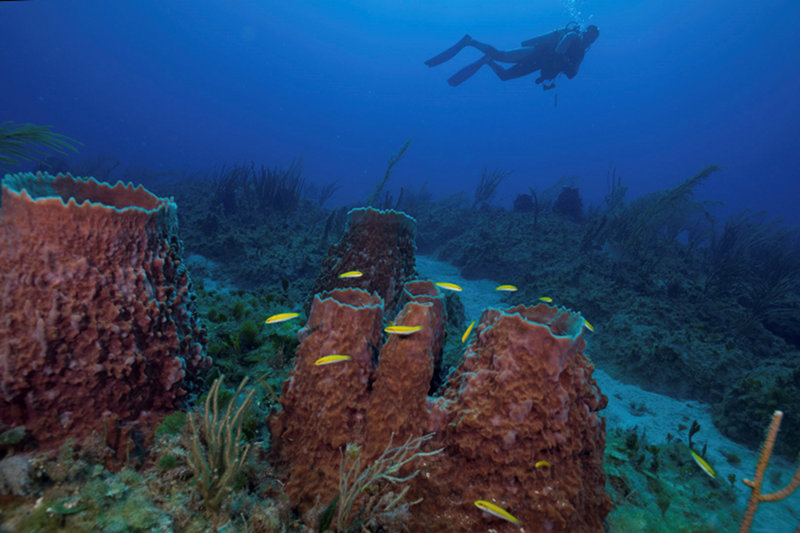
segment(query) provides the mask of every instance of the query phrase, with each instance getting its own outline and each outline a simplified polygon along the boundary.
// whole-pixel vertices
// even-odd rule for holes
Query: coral
[[[474,201],[471,208],[474,209],[480,205],[486,205],[493,198],[500,183],[512,173],[503,169],[496,169],[489,171],[485,167],[482,172],[480,181],[474,192]]]
[[[758,504],[762,502],[774,502],[784,499],[800,486],[800,465],[790,481],[784,488],[768,494],[761,493],[762,484],[783,415],[782,411],[775,411],[764,441],[762,445],[753,480],[742,480],[752,491],[739,531],[741,533],[749,533]]]
[[[544,305],[485,311],[466,355],[437,400],[427,396],[443,344],[445,319],[443,298],[429,281],[408,284],[401,300],[407,302],[393,322],[398,325],[421,325],[423,329],[409,336],[391,336],[381,347],[382,299],[363,290],[338,290],[316,295],[292,371],[281,398],[284,410],[270,420],[276,455],[285,478],[287,494],[309,524],[315,521],[320,511],[318,502],[331,502],[338,490],[340,456],[347,446],[358,446],[363,465],[380,458],[392,436],[411,439],[435,432],[424,451],[443,448],[443,453],[421,459],[413,468],[423,473],[409,481],[408,500],[421,500],[405,525],[412,531],[477,531],[490,525],[500,530],[511,526],[481,514],[472,502],[487,498],[510,510],[532,531],[602,531],[602,522],[610,507],[604,488],[603,453],[605,422],[597,413],[607,403],[591,377],[593,367],[583,355],[583,317],[568,311]],[[312,364],[321,354],[342,353],[352,356],[352,361],[319,367]],[[547,460],[553,467],[534,468],[538,460]],[[399,468],[398,478],[414,472]],[[372,351],[380,347],[377,365]]]
[[[19,426],[0,432],[0,447],[12,447],[24,440],[26,433],[26,428],[23,426]]]
[[[729,483],[724,484],[712,479],[696,467],[685,442],[679,439],[671,439],[667,444],[650,444],[643,429],[615,427],[607,436],[604,467],[607,480],[607,491],[615,508],[608,517],[609,531],[659,531],[674,533],[692,533],[700,531],[733,531],[740,518],[736,509],[737,493]],[[644,526],[634,525],[639,519]]]
[[[383,179],[377,184],[376,188],[366,201],[366,206],[373,206],[389,179],[392,169],[396,163],[400,161],[404,155],[410,144],[411,139],[407,140],[397,154],[391,154],[387,162],[387,167]]]
[[[583,203],[577,188],[571,187],[564,187],[552,207],[554,213],[570,218],[577,221],[581,220],[584,216],[583,207]]]
[[[518,194],[515,199],[513,203],[513,211],[518,212],[533,212],[535,209],[532,195],[528,194]]]
[[[349,443],[342,455],[339,480],[339,490],[333,502],[336,507],[336,531],[350,531],[355,527],[363,527],[373,521],[394,511],[403,500],[408,488],[407,483],[396,495],[390,491],[396,485],[402,485],[419,474],[419,469],[401,477],[396,474],[401,468],[417,459],[441,453],[442,449],[426,452],[420,451],[421,446],[433,436],[429,434],[418,438],[409,438],[401,445],[394,447],[390,441],[383,452],[368,465],[362,465],[362,454],[359,446]],[[361,506],[355,506],[361,501]]]
[[[157,506],[144,479],[133,471],[125,469],[115,476],[100,468],[92,473],[91,478],[81,485],[60,485],[45,491],[34,506],[17,509],[9,514],[10,524],[13,531],[89,531],[120,532],[175,531],[169,516]]]
[[[50,126],[39,126],[32,124],[18,124],[4,121],[0,126],[0,169],[8,168],[19,164],[25,161],[43,161],[46,157],[47,151],[54,151],[63,155],[68,151],[76,151],[75,144],[81,144],[75,140],[52,131]]]
[[[300,203],[305,182],[302,176],[302,161],[295,158],[288,168],[277,166],[270,168],[261,165],[258,169],[253,162],[248,166],[244,164],[221,169],[209,184],[213,190],[210,195],[216,208],[227,216],[245,219],[259,212],[279,210],[284,212],[294,210]],[[216,226],[220,221],[208,217],[206,223]],[[206,229],[212,230],[216,229],[210,227]]]
[[[12,494],[22,496],[29,492],[33,470],[31,463],[28,457],[24,455],[14,455],[0,460],[0,495]]]
[[[674,242],[677,235],[691,224],[696,217],[704,216],[700,205],[692,201],[694,189],[720,168],[716,164],[705,168],[697,174],[674,188],[658,191],[637,199],[619,213],[612,221],[611,233],[613,238],[631,260],[631,266],[638,269],[640,275],[649,276],[670,249],[666,245]]]
[[[166,416],[157,427],[154,434],[157,437],[164,435],[177,435],[181,434],[186,423],[187,414],[182,411],[177,411]]]
[[[752,431],[752,420],[763,418],[780,407],[786,414],[782,420],[782,439],[775,443],[774,452],[790,460],[800,452],[800,386],[800,364],[796,363],[793,368],[789,368],[766,364],[731,382],[725,394],[712,408],[713,420],[716,426],[722,428],[722,432],[731,438],[754,448],[760,444],[760,435]]]
[[[415,278],[415,220],[405,214],[391,210],[384,211],[371,208],[356,208],[348,213],[347,227],[343,236],[337,244],[331,247],[323,262],[321,272],[315,283],[313,294],[340,288],[357,288],[377,292],[384,301],[387,309],[391,311],[396,309],[403,283]],[[357,269],[363,273],[363,277],[357,278],[339,279],[338,274]]]
[[[4,178],[0,216],[0,283],[3,288],[0,311],[0,417],[5,424],[24,425],[40,446],[54,448],[69,435],[80,439],[93,430],[104,430],[110,443],[127,448],[129,438],[139,431],[130,425],[138,420],[145,425],[177,405],[188,391],[199,371],[210,363],[204,352],[205,332],[197,317],[189,276],[181,261],[181,243],[177,234],[176,205],[170,200],[156,197],[143,188],[118,183],[114,186],[68,175],[18,174]]]
[[[237,401],[247,382],[246,378],[242,381],[234,394],[228,401],[224,414],[220,414],[219,393],[224,375],[214,381],[206,399],[202,427],[203,445],[192,415],[189,419],[192,432],[191,454],[187,458],[194,475],[196,489],[203,499],[206,509],[213,513],[217,511],[225,498],[231,491],[231,487],[247,456],[250,448],[249,444],[243,446],[241,442],[243,418],[251,403],[254,394],[253,390],[249,391],[237,407]]]
[[[261,343],[259,336],[259,327],[251,320],[246,320],[239,326],[238,335],[241,347],[248,350],[258,347]]]

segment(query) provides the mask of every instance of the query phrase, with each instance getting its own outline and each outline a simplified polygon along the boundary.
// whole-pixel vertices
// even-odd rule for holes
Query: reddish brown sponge
[[[413,481],[412,497],[424,497],[414,516],[429,516],[432,520],[418,531],[479,531],[490,527],[498,531],[517,531],[517,527],[477,510],[474,500],[489,500],[517,516],[527,531],[603,532],[603,521],[611,506],[605,491],[603,456],[605,444],[605,419],[598,414],[608,404],[591,375],[594,367],[584,355],[583,317],[565,309],[540,305],[533,307],[521,306],[505,310],[487,309],[483,314],[475,336],[445,390],[444,399],[431,414],[437,433],[431,445],[445,447],[445,453],[430,458],[431,470]],[[552,466],[535,466],[542,459]]]
[[[403,284],[415,278],[415,220],[406,214],[392,210],[379,210],[367,207],[353,209],[349,212],[346,230],[339,242],[331,247],[322,265],[321,273],[315,283],[313,294],[340,288],[358,288],[378,293],[384,301],[386,311],[396,312]],[[355,270],[362,272],[363,277],[342,279],[338,277],[342,273]]]
[[[367,410],[367,440],[363,443],[367,457],[375,457],[383,451],[392,438],[395,445],[404,442],[409,436],[418,437],[424,435],[424,425],[420,422],[427,419],[427,397],[435,370],[436,361],[440,361],[444,343],[446,321],[444,299],[431,281],[421,282],[417,281],[406,285],[403,298],[405,304],[394,320],[395,325],[422,326],[421,330],[409,336],[390,335],[382,347]]]
[[[508,510],[521,521],[526,531],[599,532],[610,509],[603,469],[605,422],[598,412],[608,403],[591,376],[594,367],[584,355],[583,318],[578,314],[544,305],[485,311],[463,359],[439,398],[427,397],[436,362],[441,353],[446,319],[442,296],[431,282],[409,283],[401,300],[406,302],[394,324],[423,326],[423,330],[408,336],[388,336],[375,366],[371,353],[380,340],[381,300],[361,290],[339,291],[315,297],[309,322],[303,330],[297,359],[282,398],[283,411],[271,421],[276,452],[291,501],[311,526],[336,493],[342,449],[348,442],[360,445],[365,465],[380,454],[391,439],[396,445],[429,432],[436,433],[426,445],[427,450],[442,448],[443,452],[410,465],[399,475],[408,475],[418,468],[421,473],[411,481],[407,501],[419,500],[404,525],[411,531],[516,531],[520,528],[479,510],[473,502],[486,499]],[[353,361],[315,368],[312,361],[331,352],[353,355]],[[546,461],[553,466],[535,466],[540,461]]]
[[[284,488],[289,498],[305,511],[315,504],[317,492],[327,497],[335,492],[338,482],[340,451],[348,442],[363,442],[365,434],[367,399],[374,369],[374,351],[381,343],[383,302],[376,294],[357,289],[339,289],[316,295],[306,324],[299,333],[301,343],[297,350],[292,373],[284,385],[281,399],[282,411],[271,420],[271,430],[276,439],[272,447],[286,474],[287,482]],[[349,355],[353,359],[345,362],[321,366],[313,365],[318,358],[333,354]]]
[[[157,418],[154,414],[175,408],[200,369],[211,364],[205,353],[206,334],[197,317],[189,276],[180,258],[181,244],[177,234],[176,204],[170,199],[158,198],[143,188],[119,182],[114,186],[89,179],[41,174],[8,175],[3,181],[0,220],[0,285],[3,291],[0,301],[0,419],[6,424],[25,427],[41,447],[55,447],[67,437],[82,438],[93,430],[120,431],[119,425]]]

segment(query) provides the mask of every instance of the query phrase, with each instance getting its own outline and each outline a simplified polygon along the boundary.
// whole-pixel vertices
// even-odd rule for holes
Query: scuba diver
[[[598,38],[599,31],[596,25],[590,25],[583,31],[576,22],[570,22],[566,27],[522,42],[522,48],[506,51],[499,50],[490,45],[477,41],[466,34],[458,43],[424,63],[430,67],[446,62],[467,46],[472,46],[485,54],[482,58],[466,66],[448,79],[450,86],[457,86],[473,75],[484,65],[488,65],[502,81],[518,78],[541,70],[539,77],[534,81],[537,85],[542,84],[544,91],[555,88],[555,79],[559,73],[564,73],[570,79],[575,77],[588,47]],[[506,69],[497,63],[514,63]]]

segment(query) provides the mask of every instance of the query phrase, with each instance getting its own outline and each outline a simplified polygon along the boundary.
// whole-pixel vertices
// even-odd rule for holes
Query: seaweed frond
[[[391,154],[388,160],[384,177],[378,184],[372,194],[368,198],[366,204],[368,206],[373,206],[373,205],[388,181],[390,176],[391,171],[395,164],[403,157],[411,142],[411,139],[406,141],[397,154]]]
[[[250,390],[238,406],[237,402],[248,380],[243,380],[230,400],[223,415],[219,411],[219,392],[224,376],[220,376],[213,383],[206,398],[202,428],[203,443],[201,443],[200,433],[194,422],[194,416],[189,417],[192,434],[191,447],[188,461],[194,475],[196,489],[202,497],[207,510],[213,512],[218,511],[224,498],[231,492],[231,485],[240,471],[250,449],[250,445],[243,445],[241,439],[243,418],[252,401],[254,391]]]
[[[360,447],[354,444],[348,444],[342,455],[340,468],[339,491],[331,505],[336,506],[335,521],[336,531],[358,531],[369,522],[394,511],[402,504],[409,487],[405,486],[396,493],[391,490],[393,486],[405,483],[420,474],[418,469],[405,476],[398,474],[401,469],[416,459],[438,454],[443,450],[420,451],[421,446],[433,437],[432,433],[415,438],[409,437],[403,444],[393,447],[391,438],[385,450],[367,466],[362,466],[362,452]],[[357,501],[362,497],[367,497],[354,513]],[[328,509],[328,514],[332,516],[332,509]],[[328,522],[333,517],[328,515]]]
[[[82,145],[79,141],[52,131],[51,126],[43,126],[27,123],[2,122],[0,126],[0,168],[9,169],[24,162],[43,162],[50,150],[64,155],[69,151],[77,151],[76,145]]]
[[[500,183],[513,172],[502,169],[496,169],[489,171],[485,167],[482,172],[481,178],[474,194],[475,199],[471,209],[474,209],[480,205],[487,203],[493,198]]]

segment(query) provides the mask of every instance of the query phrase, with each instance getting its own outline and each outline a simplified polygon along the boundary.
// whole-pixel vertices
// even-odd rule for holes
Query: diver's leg
[[[538,65],[531,59],[516,64],[508,68],[505,68],[499,65],[491,58],[487,54],[480,59],[466,66],[448,79],[448,83],[452,86],[457,86],[473,75],[484,65],[488,64],[499,78],[504,81],[521,77],[529,74],[539,69]]]
[[[491,62],[490,58],[484,55],[482,58],[468,65],[457,72],[446,81],[452,86],[457,86],[473,75],[484,65]]]
[[[505,51],[499,50],[492,46],[472,39],[466,44],[472,46],[485,54],[495,61],[510,63],[516,63],[522,61],[527,57],[531,55],[533,51],[531,48],[523,48]]]
[[[430,67],[436,66],[445,62],[457,55],[465,46],[472,46],[487,55],[493,60],[501,62],[515,63],[523,60],[532,53],[532,48],[523,48],[506,51],[501,51],[490,45],[476,40],[467,34],[461,40],[451,47],[437,55],[425,61],[425,64]]]
[[[429,59],[424,62],[427,66],[432,67],[440,64],[452,58],[468,44],[472,41],[472,38],[467,34],[457,43],[441,53]]]
[[[508,68],[505,68],[499,65],[490,59],[487,63],[501,81],[505,81],[521,77],[529,74],[539,69],[537,66],[531,62],[520,62]]]

